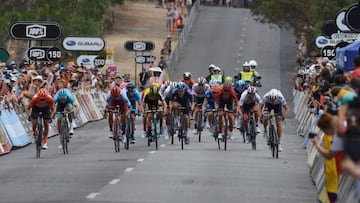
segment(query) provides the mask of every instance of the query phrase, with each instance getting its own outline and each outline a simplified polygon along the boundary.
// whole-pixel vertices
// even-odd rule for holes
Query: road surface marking
[[[119,179],[114,179],[108,183],[111,184],[113,185],[116,184],[121,180]]]
[[[142,162],[146,159],[141,158],[136,161],[138,162]]]
[[[165,147],[166,145],[167,144],[164,144],[160,145],[160,147]]]
[[[98,195],[101,193],[92,193],[87,196],[85,197],[88,199],[93,199]]]
[[[153,154],[157,151],[149,151],[149,154]]]
[[[125,172],[130,172],[135,168],[127,168],[126,167]]]

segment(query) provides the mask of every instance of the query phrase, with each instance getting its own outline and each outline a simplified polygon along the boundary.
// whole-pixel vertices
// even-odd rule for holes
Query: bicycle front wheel
[[[69,133],[69,127],[66,119],[64,117],[61,123],[62,137],[63,154],[68,154],[68,149]]]
[[[40,116],[37,121],[37,129],[36,146],[36,157],[37,159],[41,157],[40,156],[42,148],[43,131],[43,120]]]
[[[199,142],[201,142],[201,134],[203,129],[202,128],[202,118],[203,120],[202,116],[202,112],[201,109],[198,113],[197,124],[197,131],[199,135]]]

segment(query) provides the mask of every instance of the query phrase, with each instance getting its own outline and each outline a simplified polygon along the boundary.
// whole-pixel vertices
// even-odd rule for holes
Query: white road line
[[[246,31],[246,30],[245,26],[243,29],[242,27],[242,31]]]
[[[157,151],[149,151],[149,154],[153,154]]]
[[[136,161],[138,162],[142,162],[146,159],[141,158]]]
[[[85,197],[88,199],[93,199],[98,195],[101,193],[91,193],[87,196]]]
[[[244,37],[246,35],[243,33],[242,32],[241,37]]]
[[[164,144],[160,145],[160,147],[165,147],[166,145],[167,144]]]
[[[240,43],[244,43],[244,40],[240,40]]]
[[[114,179],[108,183],[111,184],[113,185],[116,184],[121,180],[119,179]]]
[[[239,67],[236,67],[235,70],[238,71],[240,70]]]
[[[238,65],[240,62],[239,58],[237,61]]]
[[[240,47],[239,50],[243,50],[243,47]]]
[[[243,25],[247,25],[247,22],[244,22]]]
[[[127,168],[126,167],[125,172],[129,172],[133,171],[134,168]]]
[[[240,53],[239,52],[238,57],[241,57],[243,55]]]

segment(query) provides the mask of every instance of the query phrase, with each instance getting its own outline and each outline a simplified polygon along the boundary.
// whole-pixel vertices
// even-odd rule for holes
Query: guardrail
[[[1,110],[0,119],[0,155],[8,153],[14,148],[18,148],[23,147],[31,143],[32,129],[31,124],[28,120],[28,118],[22,107],[13,108],[10,104],[10,108],[4,109]],[[103,92],[98,92],[94,89],[88,91],[84,90],[80,90],[72,93],[73,95],[78,104],[79,104],[80,110],[73,121],[74,128],[79,127],[89,122],[98,120],[103,119],[103,114],[106,102],[106,94]],[[56,122],[53,121],[50,125],[49,132],[49,138],[58,134],[56,126]]]
[[[325,203],[329,202],[328,199],[325,182],[325,165],[324,158],[320,155],[316,149],[312,144],[307,136],[309,132],[314,132],[318,134],[319,142],[322,142],[324,134],[317,126],[317,122],[319,115],[314,114],[307,104],[308,100],[308,96],[306,93],[295,90],[293,92],[294,99],[293,101],[295,106],[294,111],[296,115],[295,118],[299,121],[299,125],[297,129],[297,134],[304,137],[304,141],[303,145],[306,150],[307,156],[307,163],[310,168],[310,176],[316,188],[318,195],[319,201]],[[341,173],[338,183],[338,200],[335,202],[344,203],[353,203],[360,202],[359,194],[356,193],[356,188],[355,184],[356,180],[352,177]]]
[[[175,70],[175,67],[180,57],[184,46],[186,42],[191,29],[194,22],[197,16],[200,5],[200,0],[197,0],[193,6],[190,13],[188,20],[187,18],[187,23],[185,24],[183,29],[181,32],[175,48],[172,52],[170,57],[169,64],[169,72],[171,78]]]

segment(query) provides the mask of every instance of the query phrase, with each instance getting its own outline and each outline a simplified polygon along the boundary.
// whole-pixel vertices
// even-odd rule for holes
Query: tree
[[[343,1],[335,0],[304,0],[300,1],[296,0],[253,0],[250,8],[253,14],[259,22],[274,24],[281,28],[289,28],[293,29],[295,33],[305,33],[307,37],[308,42],[313,42],[315,37],[316,36],[321,34],[321,27],[325,21],[334,19],[338,11],[349,7],[352,3],[356,3],[360,0],[341,0]],[[313,43],[308,43],[310,51],[314,49]]]

